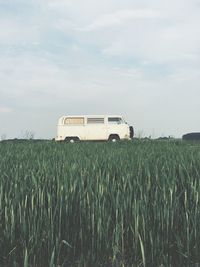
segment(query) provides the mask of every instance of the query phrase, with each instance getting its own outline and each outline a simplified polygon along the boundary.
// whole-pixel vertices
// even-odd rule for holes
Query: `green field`
[[[200,259],[200,144],[162,141],[107,143],[79,143],[75,144],[26,141],[28,142],[0,142],[0,266],[11,267],[44,267],[48,266],[83,267],[152,267],[181,267],[198,266]]]

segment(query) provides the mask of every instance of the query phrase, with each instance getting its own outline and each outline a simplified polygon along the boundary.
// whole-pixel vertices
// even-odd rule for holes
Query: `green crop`
[[[44,267],[48,266],[85,267],[152,267],[183,267],[198,266],[200,260],[200,145],[178,142],[122,142],[114,144],[110,143],[83,143],[71,144],[63,143],[26,141],[28,142],[0,142],[0,266],[7,267]]]

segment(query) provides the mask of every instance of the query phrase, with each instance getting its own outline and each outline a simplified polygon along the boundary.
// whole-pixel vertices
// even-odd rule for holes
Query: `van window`
[[[84,123],[84,117],[67,117],[66,119],[65,117],[64,124],[67,125],[83,125]]]
[[[108,118],[108,123],[111,124],[121,124],[123,122],[121,118],[115,117],[112,117]]]
[[[104,118],[87,118],[87,124],[104,124]]]

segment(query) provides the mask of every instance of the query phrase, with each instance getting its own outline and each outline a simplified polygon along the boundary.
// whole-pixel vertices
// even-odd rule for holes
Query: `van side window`
[[[87,118],[87,124],[104,124],[104,118]]]
[[[64,124],[67,125],[83,125],[84,123],[84,117],[67,117],[66,119],[65,117]]]
[[[121,124],[122,123],[122,119],[120,118],[115,117],[111,117],[109,118],[108,119],[108,123],[111,124]]]

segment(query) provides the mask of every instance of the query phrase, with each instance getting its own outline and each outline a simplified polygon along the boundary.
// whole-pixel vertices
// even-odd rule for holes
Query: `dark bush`
[[[200,141],[200,133],[190,133],[183,135],[182,139],[185,140]]]

